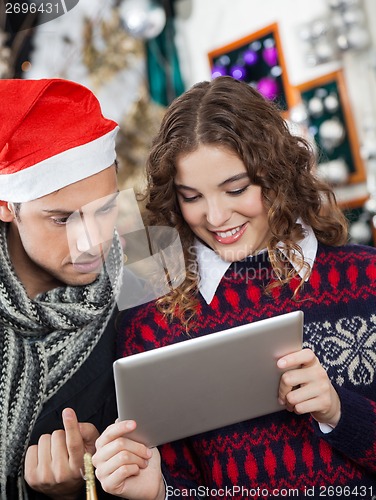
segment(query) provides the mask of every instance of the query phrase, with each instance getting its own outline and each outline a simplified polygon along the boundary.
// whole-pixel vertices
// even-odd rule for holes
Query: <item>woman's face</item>
[[[176,165],[177,173],[174,180],[182,215],[194,234],[216,252],[222,259],[230,262],[240,260],[265,248],[269,237],[269,229],[266,209],[263,204],[261,194],[261,187],[251,184],[244,163],[233,153],[226,149],[212,146],[202,145],[195,151],[179,158]]]

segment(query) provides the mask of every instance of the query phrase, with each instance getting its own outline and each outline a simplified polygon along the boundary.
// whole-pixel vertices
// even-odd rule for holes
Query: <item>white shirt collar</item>
[[[199,283],[199,291],[207,303],[210,304],[222,278],[232,263],[222,260],[213,250],[206,246],[201,241],[197,240],[195,242],[200,280]],[[317,254],[318,243],[315,235],[311,227],[307,226],[298,220],[302,225],[305,232],[304,238],[299,242],[305,262],[312,268]],[[295,267],[301,277],[307,280],[309,276],[306,276],[306,269],[299,270],[297,263],[290,260],[291,264]],[[283,253],[283,243],[281,242],[277,245]]]

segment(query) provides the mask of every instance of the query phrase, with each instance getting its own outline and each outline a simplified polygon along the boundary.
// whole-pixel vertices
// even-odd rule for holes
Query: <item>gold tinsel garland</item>
[[[118,73],[126,69],[131,70],[136,61],[145,60],[145,53],[143,41],[130,36],[123,28],[118,10],[114,7],[109,17],[98,25],[91,19],[85,18],[83,30],[83,62],[88,69],[94,90],[99,88],[105,83],[116,77]],[[118,135],[117,150],[119,165],[119,175],[120,187],[124,189],[132,187],[137,191],[142,191],[144,184],[144,169],[147,155],[150,149],[152,139],[158,129],[165,111],[163,107],[153,102],[149,96],[145,76],[141,80],[138,98],[134,101],[130,109],[120,122],[120,130]],[[100,49],[94,41],[99,34],[101,40]],[[115,100],[122,96],[113,96]],[[135,71],[139,71],[139,64]]]
[[[127,34],[122,26],[121,19],[118,10],[114,8],[107,19],[103,19],[98,25],[95,20],[85,17],[84,19],[83,34],[83,61],[89,72],[94,88],[98,88],[106,82],[115,77],[119,72],[131,67],[132,63],[136,60],[144,57],[144,51],[142,41],[133,38]],[[99,37],[102,42],[96,44]]]
[[[120,129],[118,138],[117,151],[120,163],[119,178],[122,186],[126,188],[130,187],[134,187],[136,191],[142,191],[144,187],[144,169],[147,156],[151,146],[152,139],[157,132],[166,109],[151,101],[145,85],[140,89],[140,96],[138,100],[134,102],[129,112],[120,125]]]
[[[16,65],[18,57],[27,37],[31,36],[33,32],[32,28],[31,28],[36,18],[36,14],[30,14],[26,15],[21,25],[16,33],[14,34],[12,42],[10,42],[11,37],[6,31],[6,21],[7,15],[4,9],[0,8],[0,79],[7,79],[14,78],[16,73]]]

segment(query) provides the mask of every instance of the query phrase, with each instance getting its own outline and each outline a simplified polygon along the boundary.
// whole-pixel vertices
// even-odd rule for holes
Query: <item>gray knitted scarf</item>
[[[0,222],[0,498],[5,500],[7,475],[18,480],[18,498],[24,498],[22,483],[23,461],[33,427],[43,405],[79,368],[88,357],[104,331],[115,305],[115,299],[121,283],[122,250],[117,234],[106,262],[106,270],[101,273],[94,283],[86,286],[70,286],[58,288],[39,295],[34,300],[29,299],[23,286],[16,276],[8,254],[6,235],[6,224]]]

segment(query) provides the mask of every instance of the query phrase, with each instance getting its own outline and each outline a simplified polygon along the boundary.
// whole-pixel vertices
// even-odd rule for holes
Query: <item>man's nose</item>
[[[82,222],[80,230],[77,239],[77,247],[78,251],[87,253],[93,255],[97,255],[101,253],[101,248],[103,243],[105,242],[102,229],[96,218],[83,217],[81,221]]]

